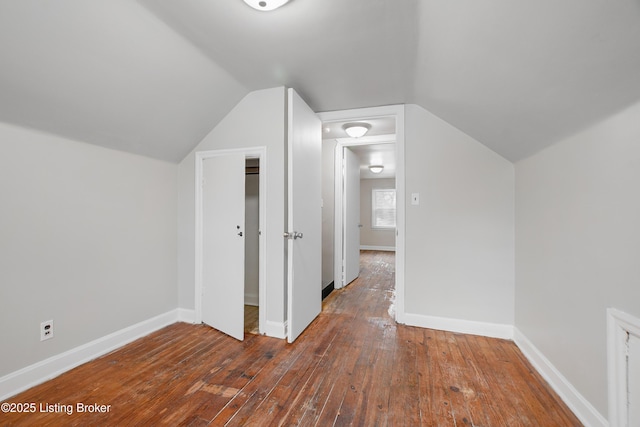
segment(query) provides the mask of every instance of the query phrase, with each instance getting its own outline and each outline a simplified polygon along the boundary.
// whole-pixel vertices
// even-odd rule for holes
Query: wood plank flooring
[[[259,334],[259,307],[250,305],[244,305],[244,332],[247,334]]]
[[[533,369],[513,343],[508,341],[398,325],[393,320],[394,253],[362,251],[360,278],[344,289],[335,291],[323,302],[323,312],[293,345],[279,339],[247,334],[244,342],[239,342],[206,326],[179,323],[172,325],[12,398],[8,402],[37,404],[36,413],[11,414],[0,413],[0,425],[129,426],[167,425],[174,426],[347,426],[577,426],[582,425]],[[109,405],[104,412],[78,412],[77,403]]]

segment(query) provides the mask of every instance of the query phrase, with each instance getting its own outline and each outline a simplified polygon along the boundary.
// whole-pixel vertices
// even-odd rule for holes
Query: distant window
[[[372,228],[396,228],[396,189],[372,189]]]

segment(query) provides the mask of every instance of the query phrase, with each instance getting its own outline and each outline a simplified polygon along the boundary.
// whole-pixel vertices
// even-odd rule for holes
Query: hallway
[[[361,251],[361,276],[344,289],[334,291],[324,300],[322,313],[293,345],[278,339],[246,334],[244,342],[239,342],[206,326],[180,323],[172,325],[12,398],[9,402],[33,402],[76,406],[77,402],[111,405],[106,413],[46,413],[0,414],[0,425],[207,425],[396,426],[578,426],[579,422],[533,369],[515,345],[509,341],[397,325],[393,319],[394,252]]]

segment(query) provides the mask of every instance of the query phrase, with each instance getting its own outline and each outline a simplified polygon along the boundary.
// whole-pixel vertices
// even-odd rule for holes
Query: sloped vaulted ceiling
[[[507,0],[294,0],[276,12],[264,13],[253,10],[239,0],[0,0],[0,120],[92,143],[176,162],[182,159],[244,95],[253,90],[282,85],[294,87],[316,111],[323,111],[402,103],[419,104],[512,161],[518,160],[640,100],[640,0],[544,0],[515,2]]]
[[[248,91],[235,78],[164,24],[138,3],[126,0],[0,0],[0,121],[37,129],[86,142],[175,162],[181,160]]]

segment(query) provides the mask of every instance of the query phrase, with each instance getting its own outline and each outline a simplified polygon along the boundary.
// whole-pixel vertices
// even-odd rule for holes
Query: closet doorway
[[[260,230],[259,220],[260,206],[260,193],[259,189],[260,179],[260,158],[247,158],[245,165],[245,222],[244,226],[245,236],[244,289],[244,333],[259,334],[259,314],[260,310],[259,299],[259,262],[260,256],[259,252]]]
[[[265,240],[262,235],[265,223],[265,176],[259,172],[264,169],[266,161],[266,148],[254,148],[200,152],[196,153],[196,323],[204,323],[241,341],[247,329],[252,333],[263,333],[265,318],[266,285],[265,280]],[[251,327],[245,327],[245,318],[252,321]]]

